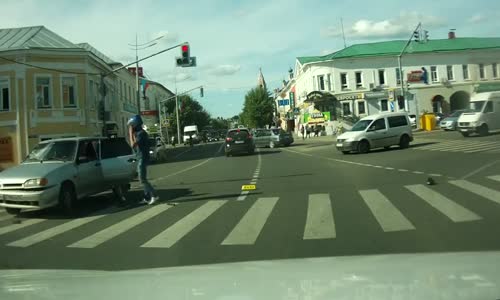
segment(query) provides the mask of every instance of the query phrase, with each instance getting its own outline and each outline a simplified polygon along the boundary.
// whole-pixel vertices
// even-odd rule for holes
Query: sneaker
[[[152,205],[153,204],[159,200],[159,197],[158,196],[154,196],[153,198],[152,196],[148,203],[148,205]]]
[[[148,200],[144,198],[145,199],[143,199],[138,203],[141,204],[149,204],[150,200],[149,202]]]

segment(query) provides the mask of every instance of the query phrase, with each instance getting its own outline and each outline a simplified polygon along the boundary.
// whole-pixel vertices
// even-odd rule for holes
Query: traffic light
[[[204,95],[204,91],[203,87],[200,87],[200,97],[202,97],[203,99]]]
[[[426,30],[424,30],[423,37],[424,42],[428,42],[429,38],[429,32]]]
[[[190,48],[189,44],[186,43],[181,45],[181,57],[178,57],[177,60],[177,66],[186,67],[184,66],[189,66],[191,62],[190,55]]]
[[[418,30],[416,30],[415,32],[414,30],[413,37],[416,42],[420,42],[420,34]]]

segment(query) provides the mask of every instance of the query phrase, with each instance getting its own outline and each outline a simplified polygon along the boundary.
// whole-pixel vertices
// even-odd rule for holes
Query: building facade
[[[129,117],[138,113],[135,92],[135,76],[125,69],[116,72],[112,72],[123,65],[113,61],[88,44],[74,44],[42,26],[20,28],[0,29],[0,169],[4,169],[20,162],[39,142],[47,139],[78,136],[98,136],[104,133],[102,116],[99,112],[99,104],[102,99],[101,92],[101,74],[105,73],[104,82],[106,89],[104,101],[107,130],[119,136],[126,136],[126,122]]]
[[[300,107],[300,113],[295,119],[295,125],[307,122],[306,114],[319,111],[324,114],[326,123],[340,117],[362,117],[380,112],[403,111],[419,115],[425,112],[437,112],[446,114],[458,109],[468,108],[470,96],[476,92],[492,90],[500,90],[500,38],[451,38],[438,40],[430,40],[424,43],[412,41],[401,57],[402,72],[399,71],[399,62],[398,57],[407,41],[394,41],[354,45],[325,56],[297,57],[293,79],[281,91],[295,89],[296,95],[295,107]]]

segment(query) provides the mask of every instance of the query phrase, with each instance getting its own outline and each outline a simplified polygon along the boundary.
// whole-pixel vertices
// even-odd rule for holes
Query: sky
[[[340,23],[342,18],[347,46],[359,43],[409,38],[413,29],[420,21],[429,33],[430,39],[446,38],[449,29],[456,29],[456,37],[500,37],[500,1],[488,0],[463,1],[459,0],[382,1],[362,0],[354,1],[310,0],[301,1],[287,0],[250,0],[159,1],[147,0],[136,1],[122,0],[49,0],[2,0],[0,15],[0,28],[6,28],[42,25],[74,43],[87,42],[114,60],[124,63],[133,62],[136,53],[128,44],[134,44],[137,33],[139,44],[146,43],[157,37],[164,36],[152,47],[139,51],[139,58],[183,42],[190,42],[191,55],[197,57],[197,68],[175,68],[175,57],[180,55],[180,49],[175,49],[142,62],[147,77],[178,93],[203,84],[205,97],[200,99],[198,91],[192,94],[215,117],[230,117],[240,113],[246,92],[257,85],[258,72],[261,68],[270,91],[282,86],[282,81],[287,78],[288,69],[293,68],[297,56],[323,55],[342,49],[344,45]]]

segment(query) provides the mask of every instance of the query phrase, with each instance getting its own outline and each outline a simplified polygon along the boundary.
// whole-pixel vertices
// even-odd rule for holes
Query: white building
[[[296,117],[295,125],[307,122],[306,114],[313,111],[330,112],[330,122],[338,117],[364,116],[385,111],[407,111],[419,115],[424,112],[439,112],[447,114],[455,110],[467,107],[471,94],[481,91],[492,90],[500,90],[500,38],[456,38],[451,33],[449,39],[430,40],[424,43],[412,41],[401,58],[405,98],[401,97],[402,93],[398,61],[398,57],[407,41],[391,41],[354,45],[325,56],[297,57],[294,76],[278,94],[285,95],[293,89],[297,99],[292,105],[301,109],[300,115]],[[428,83],[424,83],[422,74],[427,74]]]

